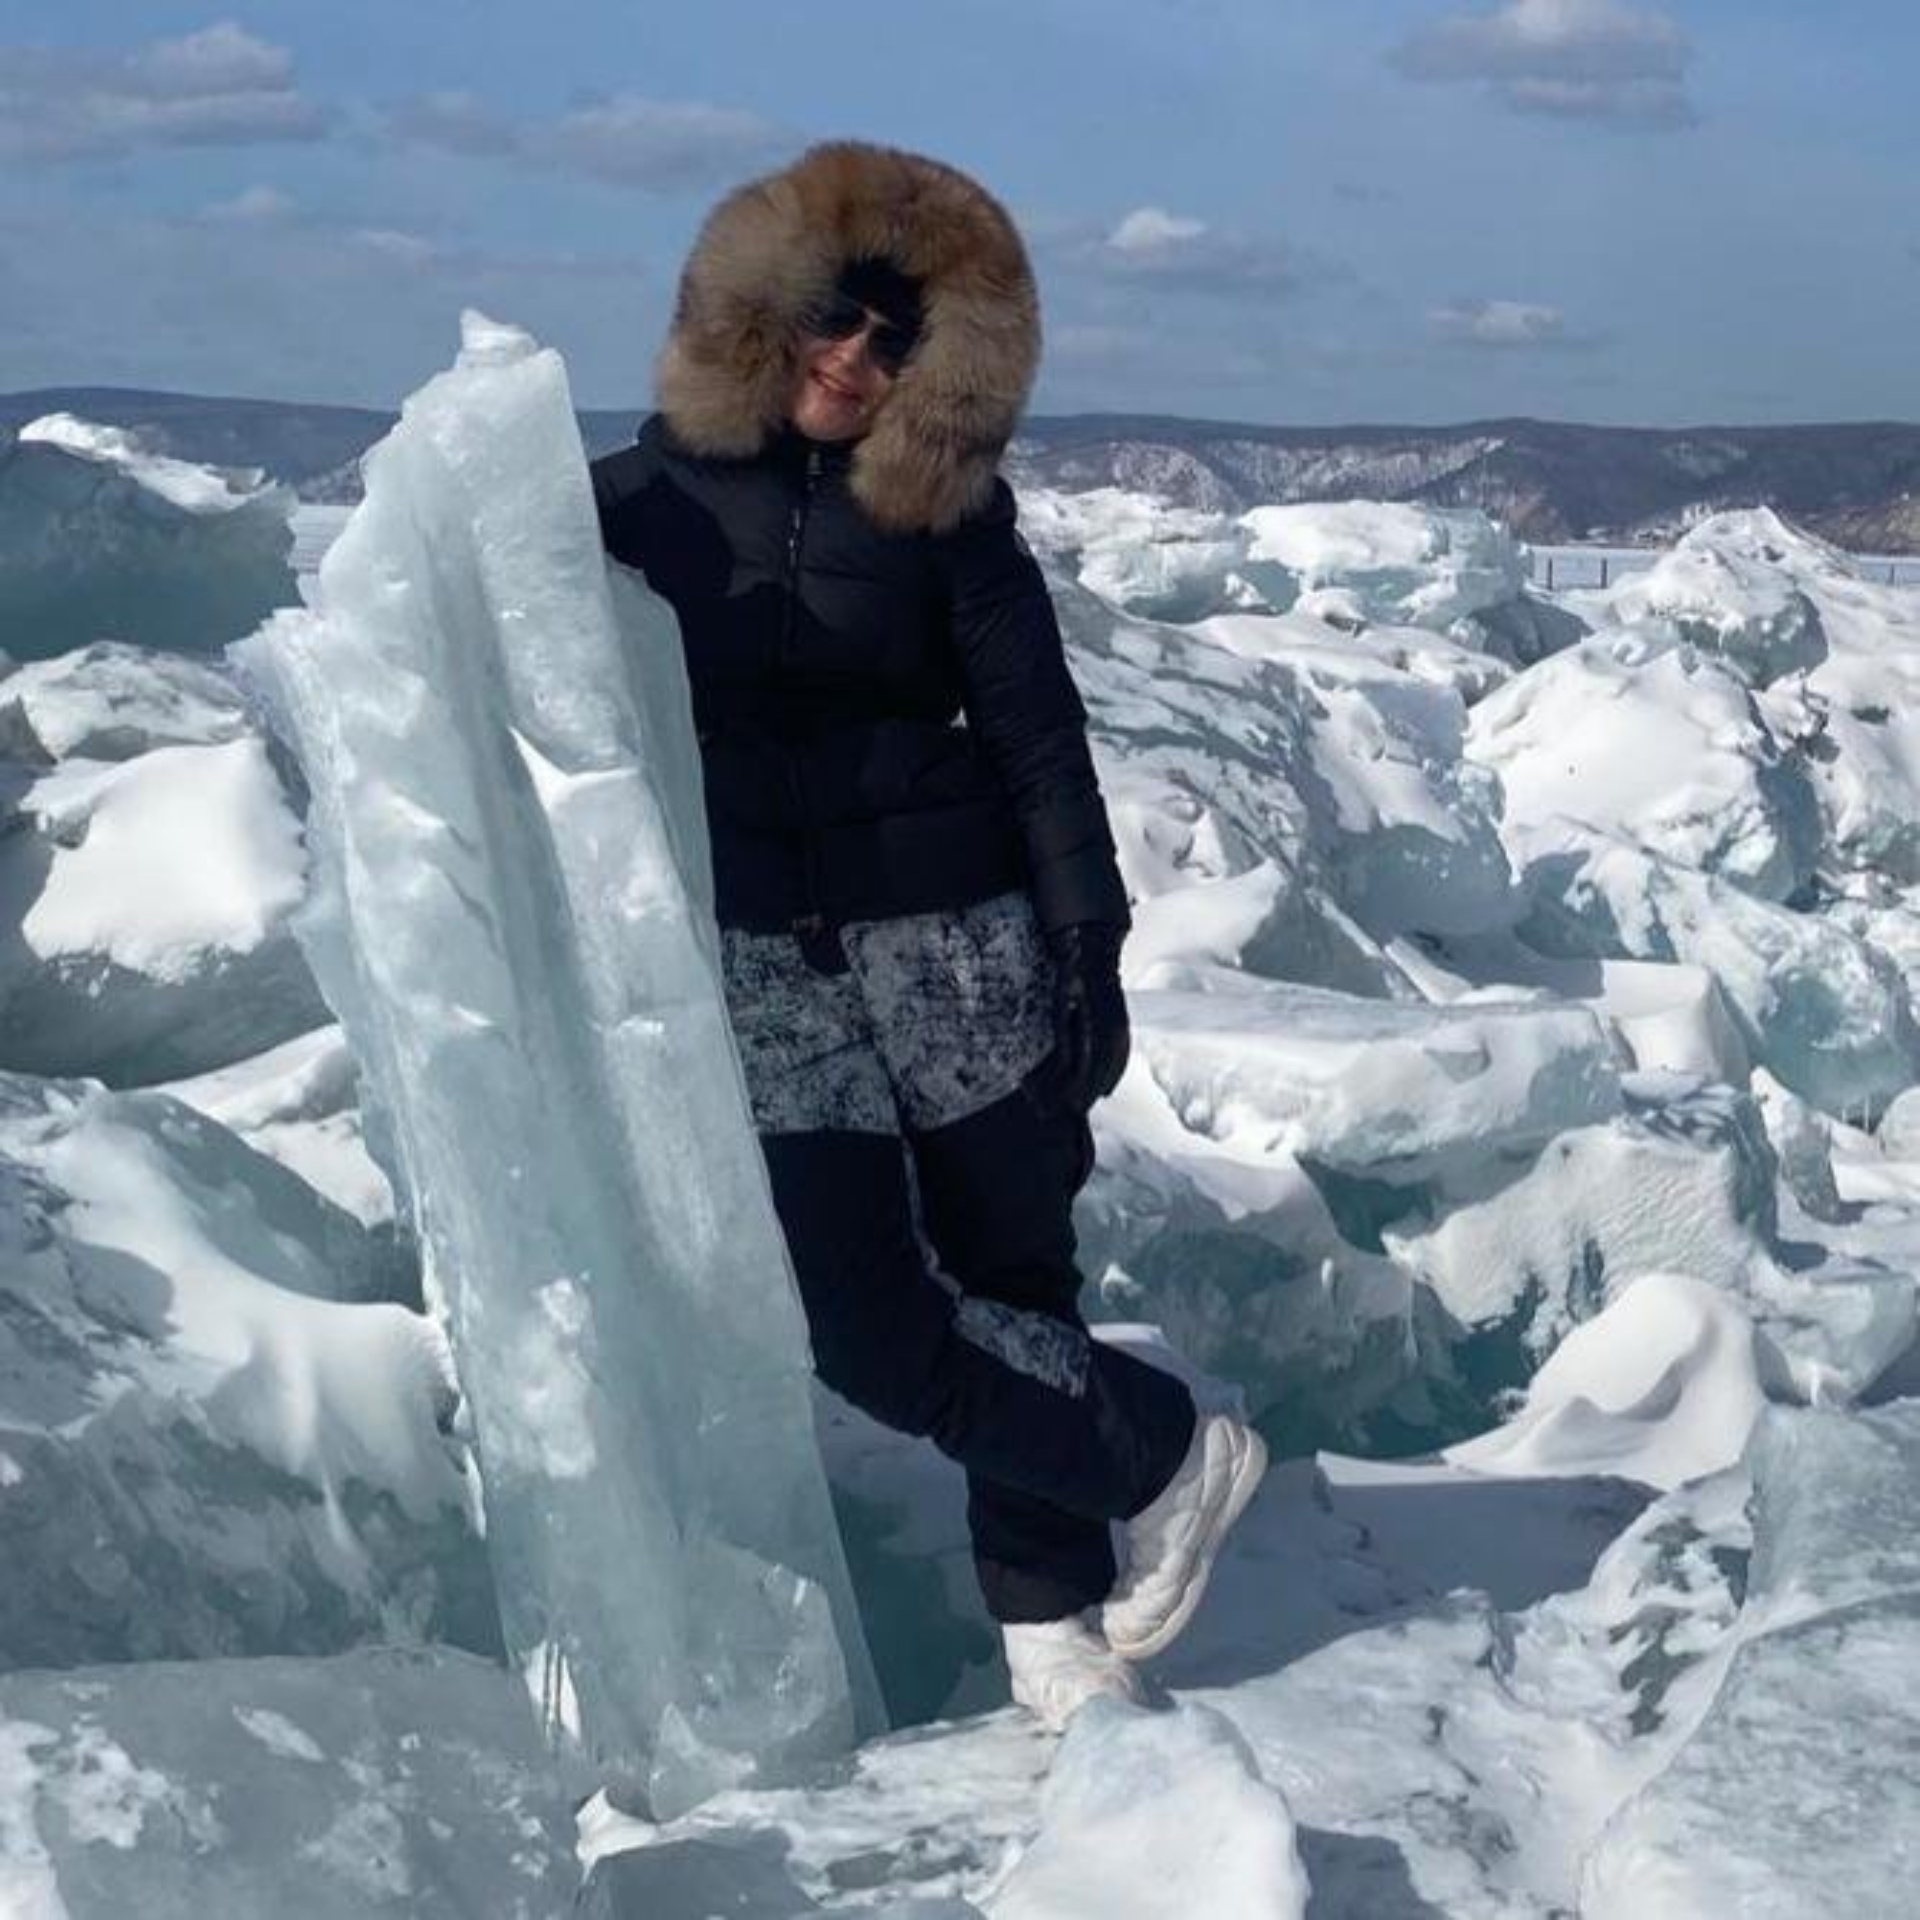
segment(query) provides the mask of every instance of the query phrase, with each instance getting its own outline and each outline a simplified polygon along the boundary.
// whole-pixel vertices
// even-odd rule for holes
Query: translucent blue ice
[[[322,566],[315,611],[280,615],[238,652],[280,713],[312,784],[317,893],[304,932],[316,973],[366,1071],[368,1097],[414,1219],[472,1410],[505,1633],[560,1748],[660,1813],[843,1748],[875,1717],[874,1694],[811,1426],[806,1337],[753,1135],[718,981],[697,757],[677,633],[662,603],[605,564],[562,362],[518,332],[468,315],[460,362],[409,400],[399,427],[368,459],[366,500]]]

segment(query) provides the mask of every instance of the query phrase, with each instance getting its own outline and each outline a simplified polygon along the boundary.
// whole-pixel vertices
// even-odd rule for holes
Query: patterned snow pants
[[[1049,1094],[1045,1063],[1052,1045],[1050,961],[1024,894],[1009,894],[968,908],[850,924],[806,936],[722,930],[725,990],[775,1198],[809,1323],[817,1373],[833,1389],[889,1426],[928,1437],[966,1469],[974,1559],[990,1614],[1004,1622],[1057,1619],[1100,1602],[1115,1576],[1109,1522],[1135,1513],[1166,1485],[1192,1438],[1192,1398],[1173,1377],[1089,1338],[1079,1311],[1071,1201],[1092,1167],[1087,1121]]]

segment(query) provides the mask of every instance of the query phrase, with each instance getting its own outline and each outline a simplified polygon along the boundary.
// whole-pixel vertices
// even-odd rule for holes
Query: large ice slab
[[[473,1413],[506,1634],[555,1738],[570,1757],[669,1812],[723,1785],[839,1752],[876,1709],[812,1431],[806,1342],[724,1012],[709,912],[698,760],[677,636],[665,607],[606,567],[562,365],[522,334],[469,315],[459,364],[409,400],[400,428],[368,458],[366,501],[322,565],[315,612],[282,615],[242,650],[283,715],[312,784],[320,887],[306,932],[317,972],[362,1065],[444,1308]]]
[[[381,1296],[394,1277],[387,1249],[354,1220],[215,1122],[164,1096],[0,1075],[0,1565],[0,1667],[268,1653],[327,1652],[371,1640],[433,1637],[483,1649],[498,1647],[498,1623],[460,1451],[442,1429],[452,1403],[441,1340],[425,1318]]]
[[[1252,535],[1251,560],[1279,565],[1296,578],[1306,606],[1378,623],[1428,627],[1438,631],[1470,631],[1473,617],[1520,598],[1527,582],[1526,562],[1509,534],[1480,511],[1364,501],[1257,507],[1243,518]]]
[[[1876,1114],[1896,1093],[1920,1079],[1920,1032],[1900,973],[1886,955],[1830,918],[1765,902],[1715,875],[1694,871],[1602,830],[1557,816],[1526,830],[1518,845],[1532,907],[1519,929],[1525,939],[1549,954],[1565,957],[1621,957],[1695,963],[1714,973],[1753,1058],[1795,1093],[1829,1114]]]
[[[1291,1451],[1323,1444],[1368,1445],[1386,1431],[1398,1441],[1411,1423],[1382,1412],[1417,1369],[1418,1355],[1412,1284],[1395,1263],[1344,1238],[1320,1190],[1292,1154],[1253,1139],[1234,1149],[1188,1129],[1145,1083],[1132,1081],[1097,1110],[1098,1166],[1075,1206],[1081,1262],[1093,1282],[1082,1304],[1099,1319],[1158,1325],[1176,1351],[1238,1389],[1265,1433]]]
[[[1116,1093],[1097,1110],[1100,1166],[1075,1211],[1095,1314],[1162,1325],[1175,1346],[1243,1392],[1250,1410],[1278,1445],[1427,1445],[1474,1430],[1485,1412],[1469,1387],[1458,1392],[1444,1348],[1464,1331],[1412,1284],[1419,1264],[1386,1257],[1381,1234],[1390,1221],[1427,1224],[1486,1192],[1485,1168],[1510,1181],[1573,1130],[1601,1127],[1620,1106],[1613,1056],[1599,1024],[1584,1009],[1499,1001],[1448,1007],[1370,999],[1251,978],[1219,966],[1161,962],[1133,990],[1134,1060]],[[1486,1278],[1506,1290],[1501,1315],[1544,1293],[1539,1274],[1514,1261]]]
[[[1381,938],[1410,930],[1443,934],[1505,926],[1520,911],[1498,830],[1500,799],[1498,782],[1464,753],[1468,699],[1484,692],[1495,676],[1460,670],[1461,654],[1435,659],[1431,637],[1396,630],[1417,644],[1359,643],[1302,617],[1286,620],[1223,616],[1198,626],[1193,639],[1266,664],[1269,704],[1298,714],[1305,736],[1306,760],[1294,777],[1313,814],[1319,862],[1343,906]]]
[[[1759,1113],[1749,1098],[1729,1088],[1634,1078],[1623,1082],[1627,1110],[1600,1123],[1569,1127],[1528,1157],[1494,1150],[1454,1172],[1434,1206],[1382,1227],[1382,1240],[1397,1262],[1427,1289],[1464,1331],[1507,1334],[1536,1364],[1576,1322],[1597,1311],[1624,1281],[1666,1267],[1729,1291],[1741,1291],[1773,1238],[1775,1169]]]
[[[256,473],[228,473],[152,455],[121,431],[56,414],[28,424],[0,447],[0,651],[16,659],[44,658],[102,638],[183,650],[215,650],[245,633],[269,610],[296,602],[288,494]]]
[[[325,1660],[216,1660],[0,1675],[0,1910],[19,1920],[230,1920],[278,1914],[292,1920],[359,1920],[379,1914],[426,1920],[545,1920],[570,1911],[577,1880],[566,1808],[510,1675],[476,1656],[444,1650],[372,1650]]]
[[[1166,966],[1132,994],[1135,1074],[1178,1118],[1183,1129],[1225,1150],[1284,1151],[1342,1171],[1418,1177],[1422,1164],[1465,1149],[1481,1152],[1537,1145],[1557,1132],[1607,1117],[1619,1108],[1619,1087],[1611,1051],[1599,1023],[1584,1009],[1496,1000],[1439,1007],[1377,1002],[1296,985],[1253,980],[1218,969]]]
[[[1233,607],[1279,610],[1292,603],[1297,585],[1285,569],[1250,562],[1250,529],[1228,516],[1171,506],[1143,495],[1107,488],[1072,494],[1036,488],[1021,492],[1021,519],[1027,538],[1048,564],[1073,574],[1087,589],[1124,611],[1154,619],[1187,622]]]
[[[1865,1415],[1776,1410],[1766,1416],[1752,1447],[1755,1552],[1740,1636],[1711,1705],[1671,1764],[1617,1814],[1586,1863],[1580,1911],[1604,1920],[1654,1913],[1724,1911],[1777,1920],[1828,1912],[1889,1917],[1906,1912],[1920,1855],[1920,1446],[1920,1403],[1909,1401]]]

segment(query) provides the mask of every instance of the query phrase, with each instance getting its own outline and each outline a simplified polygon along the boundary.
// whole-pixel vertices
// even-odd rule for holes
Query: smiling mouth
[[[860,394],[854,390],[841,385],[817,371],[812,374],[812,378],[832,397],[851,404],[858,404],[861,398]]]

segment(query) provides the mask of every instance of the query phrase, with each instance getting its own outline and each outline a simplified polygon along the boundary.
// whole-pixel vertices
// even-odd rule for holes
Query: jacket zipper
[[[813,495],[823,469],[823,457],[817,446],[808,449],[803,490],[790,510],[783,576],[783,585],[786,593],[776,666],[783,669],[791,656],[792,644],[797,628],[797,607],[799,568],[803,539]]]
[[[782,674],[793,656],[797,628],[800,563],[805,530],[814,493],[825,466],[819,447],[808,447],[802,492],[790,511],[783,574],[784,599],[775,671]],[[826,922],[821,911],[817,848],[808,824],[796,749],[789,748],[788,774],[796,821],[800,822],[804,872],[804,911],[793,927],[801,937],[822,933]]]

